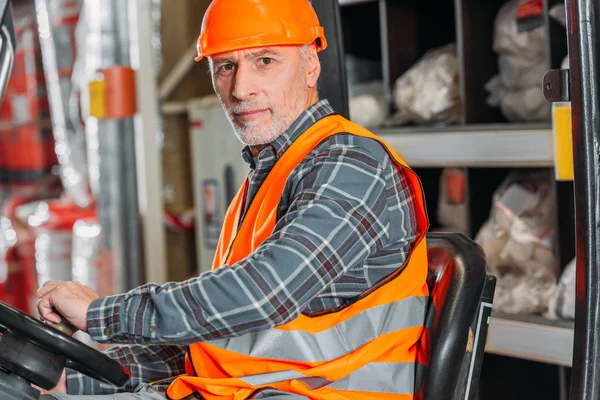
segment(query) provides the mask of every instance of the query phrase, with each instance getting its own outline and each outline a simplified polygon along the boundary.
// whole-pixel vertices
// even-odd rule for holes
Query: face
[[[272,46],[227,52],[215,55],[209,59],[214,88],[239,139],[244,143],[251,146],[257,146],[270,143],[284,132],[302,112],[317,100],[316,84],[320,70],[320,65],[314,46],[305,47],[291,46]]]

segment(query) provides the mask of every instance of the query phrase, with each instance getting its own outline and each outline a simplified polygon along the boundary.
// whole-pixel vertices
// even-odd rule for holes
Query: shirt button
[[[104,334],[105,336],[109,336],[111,332],[109,328],[105,328],[104,330]]]

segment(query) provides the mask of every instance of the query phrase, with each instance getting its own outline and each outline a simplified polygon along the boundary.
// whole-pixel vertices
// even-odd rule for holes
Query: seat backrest
[[[472,240],[460,233],[428,233],[427,238],[429,265],[428,283],[430,290],[430,303],[428,308],[426,324],[430,338],[430,352],[429,363],[422,377],[424,384],[423,400],[434,400],[464,398],[454,394],[463,390],[459,387],[464,384],[460,378],[466,357],[470,331],[477,316],[486,281],[490,279],[486,273],[486,259],[483,250]],[[483,357],[483,350],[478,357]]]

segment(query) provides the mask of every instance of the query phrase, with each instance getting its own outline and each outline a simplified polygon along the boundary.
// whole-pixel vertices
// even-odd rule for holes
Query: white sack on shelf
[[[548,120],[550,116],[550,108],[543,96],[542,87],[543,77],[546,71],[545,27],[540,27],[523,32],[518,31],[516,16],[521,0],[511,0],[501,7],[495,21],[495,27],[493,48],[498,56],[498,65],[499,73],[487,82],[486,89],[489,93],[487,102],[490,106],[499,107],[506,118],[513,122],[528,122]]]
[[[350,119],[357,124],[368,127],[374,127],[379,126],[386,120],[389,115],[389,105],[386,99],[385,92],[382,80],[382,71],[381,62],[364,58],[358,57],[352,54],[346,54],[345,61],[348,85]]]
[[[402,124],[413,122],[419,124],[446,124],[455,123],[460,121],[461,108],[459,78],[459,65],[455,46],[452,44],[429,51],[420,60],[396,80],[393,95],[394,105],[398,112],[393,118],[395,123]]]
[[[515,56],[524,59],[533,61],[544,60],[546,55],[545,42],[545,35],[544,28],[540,27],[524,32],[519,32],[517,22],[517,12],[522,0],[510,0],[501,7],[495,19],[493,47],[494,51],[499,54]]]
[[[551,188],[552,175],[548,170],[528,174],[516,172],[510,175],[494,194],[493,204],[489,220],[483,225],[475,239],[483,248],[486,254],[490,274],[496,276],[497,283],[493,306],[497,310],[513,314],[529,314],[545,312],[556,285],[554,245],[554,205]]]
[[[349,105],[350,119],[361,126],[370,127],[380,126],[386,119],[389,115],[389,108],[385,100],[385,96],[383,82],[379,81],[364,83],[358,83],[349,87]]]
[[[566,267],[562,273],[557,287],[553,294],[549,304],[548,311],[544,316],[546,318],[555,320],[560,318],[574,320],[575,318],[576,282],[576,259],[573,259]]]
[[[515,90],[527,88],[541,88],[543,77],[547,70],[546,63],[539,60],[530,60],[516,56],[508,55],[501,55],[498,59],[498,63],[501,73],[499,76],[504,87],[508,90]],[[540,94],[542,93],[540,89]]]
[[[503,114],[509,121],[541,121],[547,119],[549,115],[548,110],[548,103],[545,99],[541,90],[537,86],[532,86],[516,89],[510,89],[505,87],[498,76],[489,81],[486,85],[486,89],[491,93],[488,102],[491,106],[500,107]]]

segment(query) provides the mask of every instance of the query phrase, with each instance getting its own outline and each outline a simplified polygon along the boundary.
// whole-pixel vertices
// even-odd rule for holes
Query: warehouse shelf
[[[472,167],[552,167],[554,160],[552,128],[549,124],[476,124],[478,125],[450,126],[441,128],[421,127],[372,129],[375,133],[390,144],[394,150],[398,151],[406,162],[413,167],[447,167],[451,166]]]
[[[572,363],[574,332],[574,321],[559,320],[555,321],[548,320],[540,316],[527,316],[511,315],[494,312],[491,318],[486,348],[487,353],[540,362],[570,367]]]

